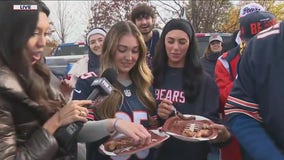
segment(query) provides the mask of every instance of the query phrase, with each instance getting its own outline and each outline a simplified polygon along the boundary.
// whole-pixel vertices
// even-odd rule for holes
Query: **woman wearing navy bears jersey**
[[[112,27],[106,35],[102,50],[101,69],[100,73],[104,73],[105,69],[112,68],[118,72],[117,82],[113,84],[114,90],[110,95],[105,97],[99,102],[95,104],[94,113],[94,119],[98,120],[116,117],[123,120],[141,124],[148,129],[155,121],[152,115],[155,115],[156,107],[156,103],[152,92],[150,91],[152,82],[152,74],[146,62],[146,57],[147,49],[142,36],[135,24],[129,21],[121,21],[112,26]],[[113,159],[120,160],[149,160],[153,159],[153,153],[154,149],[148,149],[129,156],[118,157],[112,157],[101,154],[98,150],[99,146],[107,140],[106,138],[99,141],[87,144],[87,159],[94,160],[92,159],[105,160]],[[77,82],[73,97],[73,99],[86,99],[94,88],[90,85],[96,77],[92,72],[81,76]],[[117,124],[121,123],[121,120],[118,120]]]
[[[219,99],[218,89],[213,79],[203,72],[198,56],[199,55],[194,31],[192,26],[187,20],[181,19],[172,19],[166,24],[156,47],[156,51],[153,62],[154,87],[155,89],[156,100],[160,102],[158,106],[158,116],[162,121],[168,119],[173,112],[173,106],[178,111],[184,114],[200,115],[209,118],[215,122],[219,121],[218,115]],[[171,160],[175,159],[180,160],[187,160],[191,159],[198,160],[206,160],[210,147],[210,142],[206,141],[200,142],[187,142],[173,138],[169,138],[159,149],[158,154],[158,160]],[[224,125],[219,124],[215,124],[210,127],[218,129],[218,137],[213,142],[225,142],[230,138],[230,134]]]

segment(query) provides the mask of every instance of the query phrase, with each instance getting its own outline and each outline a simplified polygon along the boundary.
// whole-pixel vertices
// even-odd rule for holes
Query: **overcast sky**
[[[88,24],[88,20],[90,17],[91,12],[90,14],[88,7],[88,5],[89,7],[91,2],[86,0],[76,1],[68,1],[60,0],[67,4],[66,7],[66,11],[70,13],[68,17],[69,19],[68,23],[70,27],[70,32],[67,37],[66,42],[69,42],[84,41],[84,37],[86,28]],[[58,1],[54,0],[43,0],[50,9],[51,13],[49,17],[52,22],[56,25],[58,24],[58,19],[56,15],[57,5],[58,5]],[[157,9],[160,14],[164,14],[165,16],[169,16],[167,12],[163,11],[160,6],[159,2],[152,0],[150,3],[155,6],[157,6]],[[166,2],[168,3],[172,3],[173,8],[174,7],[178,7],[177,5],[170,1]],[[157,23],[161,24],[162,22],[158,20]],[[235,1],[233,2],[237,2],[239,1]],[[180,0],[181,3],[182,0]]]
[[[70,28],[71,32],[68,35],[66,42],[84,41],[84,37],[86,28],[88,24],[88,20],[90,17],[91,12],[87,13],[87,10],[89,10],[87,6],[90,6],[90,1],[65,1],[67,5],[66,4],[67,9],[66,9],[69,13],[70,15],[69,19]],[[49,17],[52,22],[56,25],[58,24],[58,19],[56,15],[58,1],[48,0],[43,0],[50,9],[51,13]],[[157,6],[157,9],[159,13],[163,13],[167,16],[166,12],[161,10],[161,7],[158,6],[162,4],[157,4],[158,2],[153,1],[149,3],[153,4],[151,5]],[[173,3],[173,6],[179,7],[177,5],[170,1],[167,3]],[[157,20],[157,23],[162,24],[162,20]]]
[[[68,35],[66,42],[84,41],[84,38],[85,30],[88,24],[88,16],[86,12],[83,12],[87,10],[87,1],[66,1],[66,10],[68,10],[69,16],[68,14],[68,19],[69,19],[67,23],[70,25],[70,32]],[[58,24],[58,20],[57,15],[56,16],[58,2],[56,1],[47,0],[43,0],[50,9],[51,11],[51,13],[49,17],[52,22],[56,25]]]

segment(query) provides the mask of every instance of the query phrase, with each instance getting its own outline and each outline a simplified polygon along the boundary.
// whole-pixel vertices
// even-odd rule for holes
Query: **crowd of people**
[[[231,45],[227,45],[217,33],[211,35],[203,57],[199,57],[199,51],[194,29],[191,23],[187,20],[178,18],[169,20],[160,32],[154,29],[156,14],[155,10],[146,3],[139,4],[133,8],[131,15],[131,21],[122,21],[115,24],[107,31],[102,28],[93,28],[86,34],[86,41],[89,47],[89,54],[78,61],[69,72],[71,79],[62,81],[62,86],[54,85],[53,81],[54,77],[42,60],[42,53],[46,44],[46,37],[49,33],[49,22],[48,18],[50,11],[46,5],[40,0],[28,1],[0,1],[0,8],[0,80],[0,159],[15,159],[28,160],[32,159],[49,160],[59,159],[116,160],[189,160],[218,160],[284,160],[284,128],[281,124],[283,108],[281,97],[284,93],[282,82],[284,81],[282,74],[284,66],[283,46],[284,22],[276,24],[275,16],[267,11],[259,4],[251,3],[242,7],[240,11],[240,30],[233,33]],[[178,112],[184,114],[204,116],[213,122],[208,128],[216,131],[216,138],[206,141],[190,142],[171,137],[158,146],[145,149],[130,155],[107,155],[102,153],[99,148],[111,137],[128,136],[134,144],[148,145],[151,141],[151,135],[148,129],[157,129]],[[95,95],[101,92],[94,83],[103,79],[100,78],[111,69],[114,81],[111,81],[111,93]],[[37,10],[13,10],[14,5],[37,5]],[[209,153],[215,153],[214,149],[221,150],[221,155],[213,158]],[[64,97],[69,87],[69,100]],[[90,95],[97,98],[90,100]]]

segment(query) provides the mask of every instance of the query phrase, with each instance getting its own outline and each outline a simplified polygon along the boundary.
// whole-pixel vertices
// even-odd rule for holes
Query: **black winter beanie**
[[[194,33],[193,30],[192,26],[190,24],[187,20],[183,19],[173,19],[171,20],[164,26],[163,31],[161,36],[164,40],[166,34],[170,31],[176,29],[181,30],[187,33],[190,39],[194,36],[193,33]]]

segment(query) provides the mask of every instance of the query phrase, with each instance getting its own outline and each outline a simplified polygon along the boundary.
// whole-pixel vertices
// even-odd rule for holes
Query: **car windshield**
[[[87,54],[88,52],[88,47],[85,45],[61,45],[63,46],[59,46],[56,50],[54,54],[56,56],[60,56],[75,55],[80,55]]]

